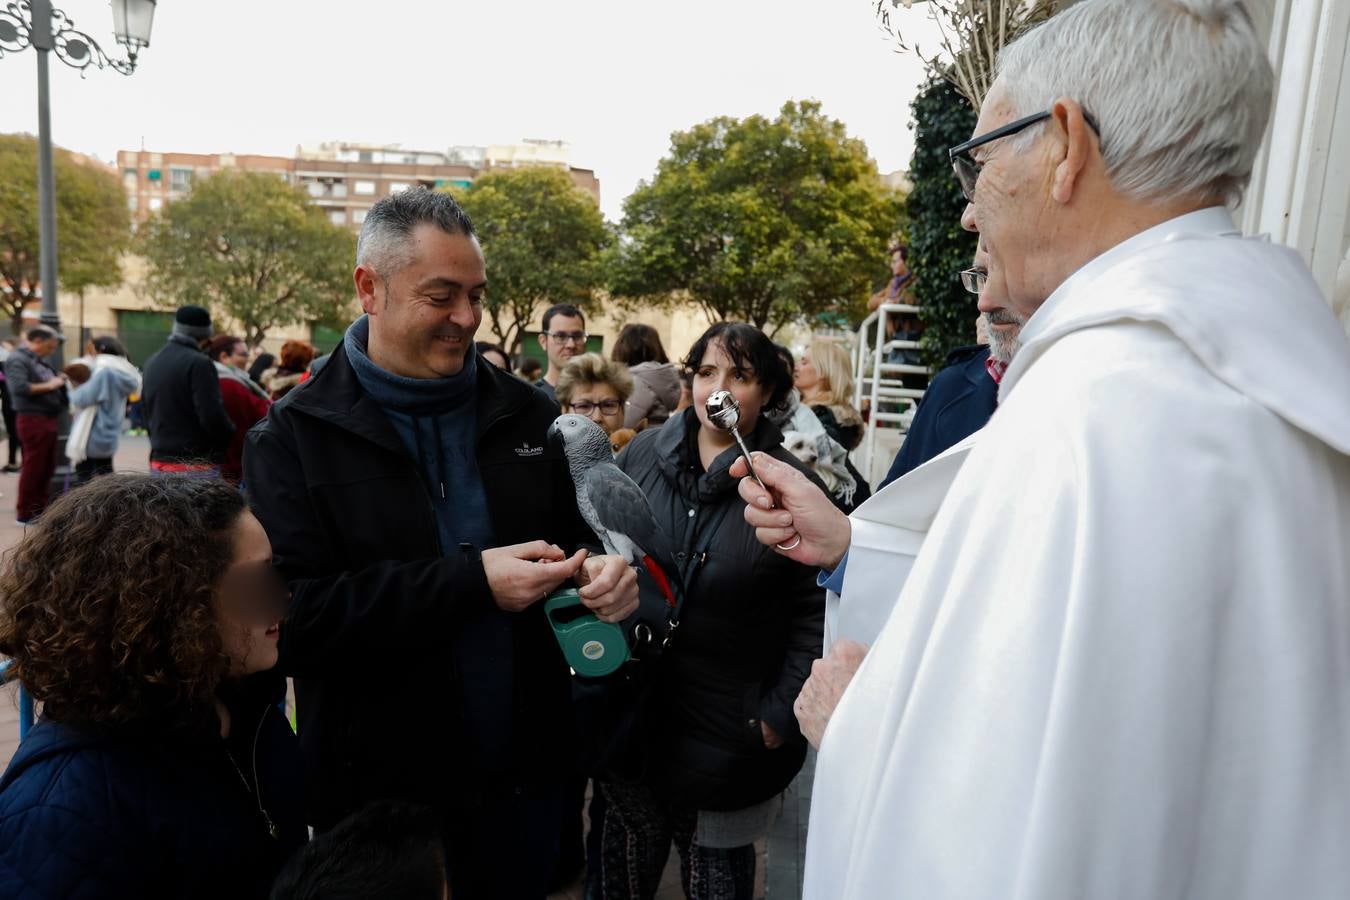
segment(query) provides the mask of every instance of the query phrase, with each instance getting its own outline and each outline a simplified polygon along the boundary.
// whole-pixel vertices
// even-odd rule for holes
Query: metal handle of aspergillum
[[[545,614],[568,664],[576,674],[587,677],[599,677],[611,674],[631,658],[630,650],[622,629],[617,625],[600,621],[583,603],[576,588],[566,588],[549,595],[545,601]]]
[[[726,390],[720,390],[710,394],[705,404],[705,409],[709,419],[715,425],[733,436],[745,461],[749,474],[766,493],[770,493],[755,471],[749,451],[738,429],[740,412],[739,403],[731,392]],[[777,549],[789,552],[799,546],[801,538],[799,533],[789,545],[776,545]]]

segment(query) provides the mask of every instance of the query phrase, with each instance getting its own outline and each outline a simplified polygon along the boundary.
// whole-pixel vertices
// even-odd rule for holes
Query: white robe
[[[1350,896],[1350,347],[1299,258],[1291,250],[1235,236],[1227,212],[1211,208],[1138,235],[1086,265],[1051,296],[1023,330],[1024,345],[1001,385],[1001,407],[968,452],[882,630],[824,734],[814,786],[805,878],[806,898],[921,898],[1302,900]]]

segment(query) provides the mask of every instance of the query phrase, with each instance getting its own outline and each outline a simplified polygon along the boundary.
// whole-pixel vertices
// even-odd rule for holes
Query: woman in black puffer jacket
[[[640,784],[600,779],[607,806],[602,835],[602,865],[591,885],[604,899],[654,896],[672,839],[681,854],[684,889],[689,898],[751,898],[756,860],[752,843],[768,830],[782,793],[800,769],[807,749],[791,707],[822,645],[824,598],[813,570],[763,547],[743,518],[744,506],[728,468],[739,455],[732,437],[706,420],[705,401],[714,390],[730,390],[741,404],[740,429],[749,447],[805,470],[781,445],[781,432],[760,412],[784,401],[791,387],[792,375],[765,334],[744,323],[718,323],[698,340],[685,363],[693,373],[694,408],[675,415],[660,429],[639,434],[618,459],[619,466],[642,487],[662,528],[671,538],[687,589],[677,631],[662,658],[646,777]],[[644,597],[644,607],[660,608],[659,597]]]

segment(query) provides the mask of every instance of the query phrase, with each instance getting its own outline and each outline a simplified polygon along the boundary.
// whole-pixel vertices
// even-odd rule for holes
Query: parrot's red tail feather
[[[643,565],[658,587],[670,607],[674,608],[676,604],[676,599],[668,577],[656,561],[649,555],[644,555],[642,559]]]

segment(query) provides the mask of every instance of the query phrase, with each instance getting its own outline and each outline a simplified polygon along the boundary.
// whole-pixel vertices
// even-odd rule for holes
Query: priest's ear
[[[1097,136],[1087,121],[1082,108],[1078,102],[1063,96],[1055,102],[1051,108],[1052,120],[1059,132],[1058,137],[1064,143],[1063,156],[1055,167],[1052,189],[1052,199],[1061,204],[1068,204],[1093,158],[1101,156]]]

